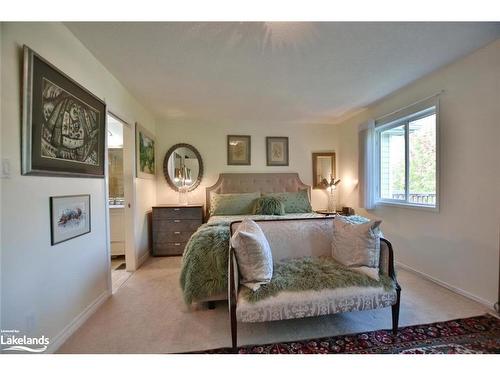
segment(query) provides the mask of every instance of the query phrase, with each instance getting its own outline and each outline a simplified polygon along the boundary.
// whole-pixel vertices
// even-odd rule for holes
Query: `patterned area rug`
[[[404,327],[400,328],[396,338],[392,335],[390,330],[381,330],[350,335],[330,337],[303,341],[239,347],[238,354],[381,354],[500,354],[500,320],[490,315],[481,316],[435,323]],[[200,354],[224,354],[231,353],[231,349],[224,348],[200,352]]]

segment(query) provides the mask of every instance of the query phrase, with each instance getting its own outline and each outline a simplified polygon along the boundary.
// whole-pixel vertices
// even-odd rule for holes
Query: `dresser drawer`
[[[182,255],[186,244],[185,242],[166,242],[164,243],[155,243],[155,251],[154,255],[156,256],[169,255]]]
[[[196,231],[201,224],[201,220],[193,220],[171,219],[166,219],[162,220],[154,220],[153,227],[153,232],[157,231],[158,232],[168,231],[171,232],[192,232]]]
[[[198,207],[166,207],[162,208],[155,208],[153,211],[153,219],[185,219],[202,220],[202,210]]]
[[[155,237],[155,241],[158,243],[169,242],[187,242],[191,236],[194,232],[195,231],[183,231],[167,230],[165,231],[159,231]]]

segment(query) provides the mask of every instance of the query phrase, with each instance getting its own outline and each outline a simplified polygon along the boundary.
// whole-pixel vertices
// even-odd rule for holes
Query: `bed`
[[[186,303],[210,302],[220,300],[227,300],[227,267],[229,243],[229,226],[231,222],[241,220],[246,217],[250,217],[255,220],[276,218],[276,216],[254,215],[210,216],[212,194],[249,193],[257,192],[264,193],[297,192],[301,190],[306,190],[310,200],[311,187],[302,182],[297,173],[222,173],[214,185],[206,188],[206,213],[207,223],[201,226],[193,235],[187,245],[182,259],[181,282],[184,298]],[[306,217],[319,216],[315,212],[300,214],[288,214],[284,217]]]
[[[210,216],[210,208],[212,194],[251,193],[255,192],[266,193],[298,192],[306,189],[310,201],[311,187],[302,182],[297,173],[222,173],[214,185],[206,188],[206,216],[208,220],[191,237],[186,246],[183,256],[180,282],[183,293],[184,299],[187,304],[209,302],[209,307],[214,301],[227,300],[227,282],[230,227],[231,222],[238,221],[248,217],[254,220],[264,220],[321,217],[322,215],[313,212],[301,213],[290,213],[283,216],[259,215],[248,215]]]

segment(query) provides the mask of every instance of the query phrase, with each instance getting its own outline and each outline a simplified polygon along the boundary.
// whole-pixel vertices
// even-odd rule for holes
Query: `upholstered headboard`
[[[242,193],[259,192],[263,193],[280,192],[298,192],[296,191],[307,189],[309,197],[311,197],[311,187],[303,183],[300,179],[297,173],[221,173],[217,182],[212,186],[206,188],[206,207],[207,217],[209,216],[210,210],[211,193],[225,194],[226,193]]]

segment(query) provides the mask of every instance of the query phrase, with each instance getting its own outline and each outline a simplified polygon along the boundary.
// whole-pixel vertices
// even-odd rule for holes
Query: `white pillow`
[[[231,239],[231,244],[235,251],[235,255],[238,263],[238,267],[241,277],[241,283],[254,291],[259,289],[260,285],[269,283],[272,277],[273,271],[273,261],[270,246],[261,228],[252,220],[248,219],[244,219]]]
[[[354,224],[341,217],[334,218],[334,228],[332,248],[332,254],[333,258],[342,264],[349,267],[363,267],[378,268],[380,256],[380,232],[379,227],[382,221],[371,221],[360,224]]]

